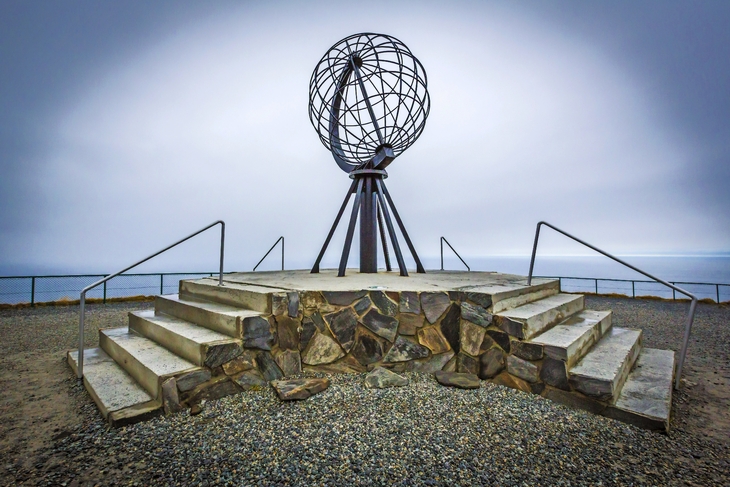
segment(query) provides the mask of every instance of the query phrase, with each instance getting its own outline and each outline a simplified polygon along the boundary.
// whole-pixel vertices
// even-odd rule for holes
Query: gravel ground
[[[0,311],[1,364],[0,437],[0,478],[19,485],[507,485],[730,485],[730,362],[728,358],[730,307],[700,304],[685,369],[685,386],[675,395],[672,432],[668,435],[642,430],[616,421],[560,406],[542,398],[484,382],[479,390],[465,391],[440,387],[430,375],[404,374],[411,380],[407,387],[378,391],[362,387],[363,375],[331,376],[331,388],[303,402],[281,403],[271,390],[247,393],[208,403],[200,416],[183,413],[117,429],[109,429],[98,414],[96,407],[62,360],[63,350],[76,347],[79,307],[54,307]],[[640,327],[645,331],[645,347],[678,348],[688,305],[669,302],[587,297],[588,309],[614,309],[614,325]],[[94,345],[96,328],[124,324],[128,310],[152,307],[150,302],[89,306],[87,344]]]

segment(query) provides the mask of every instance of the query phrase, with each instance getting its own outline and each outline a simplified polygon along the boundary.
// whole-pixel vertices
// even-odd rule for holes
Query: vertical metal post
[[[685,358],[692,326],[697,302],[697,298],[693,298],[691,302],[683,339],[683,343],[680,354],[675,379],[675,389],[679,389],[684,360]]]
[[[632,284],[632,298],[635,298],[635,281],[632,280],[631,282]]]
[[[543,223],[542,221],[537,224],[535,237],[532,252],[529,270],[527,285],[530,286],[532,278],[537,247],[539,238],[540,228]]]
[[[338,270],[338,277],[344,277],[345,273],[355,227],[358,215],[358,211],[360,207],[360,201],[363,188],[363,179],[359,178],[349,224]],[[318,263],[316,263],[316,264],[318,268]],[[324,252],[324,247],[322,252]]]
[[[557,278],[559,279],[559,292],[562,292],[562,277]]]
[[[223,286],[222,276],[223,272],[224,264],[224,252],[225,230],[225,223],[222,221],[220,221],[221,225],[221,237],[220,256],[219,277],[219,281],[218,286]]]
[[[440,252],[441,264],[441,268],[442,272],[444,270],[443,255],[443,237],[441,237],[440,242]],[[528,284],[529,286],[529,283]]]
[[[103,284],[103,304],[106,304],[107,292],[107,282],[106,280]]]
[[[373,197],[373,188],[374,182],[372,177],[364,177],[364,192],[361,199],[360,218],[360,273],[377,273],[377,251],[376,210],[376,201]]]
[[[164,294],[164,274],[161,273],[160,276],[160,293],[161,295]]]
[[[673,301],[676,301],[676,292],[673,288],[672,290],[672,297]],[[673,281],[671,284],[676,285]]]
[[[408,276],[407,269],[398,243],[397,238],[386,203],[386,199],[384,195],[382,180],[377,179],[375,183],[378,196],[383,212],[386,225],[391,238],[391,243],[393,247],[399,267],[400,275],[404,277]],[[417,264],[417,268],[424,272],[410,241],[404,227],[398,218],[394,205],[392,204],[392,200],[388,199],[395,216],[401,226],[401,230],[412,252],[412,254]]]
[[[77,368],[77,376],[80,380],[83,378],[84,344],[84,333],[85,311],[85,292],[80,293],[80,307],[79,330],[79,336]]]
[[[284,271],[284,267],[285,247],[285,240],[283,236],[281,238],[282,242],[282,246],[281,263],[281,270]]]
[[[598,292],[598,279],[595,279],[595,293],[597,296]]]
[[[718,305],[720,302],[719,285],[720,284],[717,284],[715,285],[716,289],[716,301]]]
[[[31,307],[34,307],[35,299],[35,290],[36,278],[35,276],[31,278],[31,298],[30,303]]]
[[[317,258],[310,272],[313,273],[319,273],[319,266],[322,259],[334,233],[345,210],[352,194],[355,192],[358,182],[357,180],[353,179],[352,183],[336,217]]]
[[[380,233],[381,241],[386,268],[388,272],[392,271],[388,248],[387,241],[385,233],[385,229],[382,216],[382,210],[376,199],[377,213],[378,228]]]

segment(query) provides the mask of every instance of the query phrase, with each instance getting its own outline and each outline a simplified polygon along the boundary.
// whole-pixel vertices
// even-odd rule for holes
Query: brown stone
[[[452,372],[438,371],[434,373],[436,380],[442,385],[464,389],[478,389],[480,386],[479,378],[475,375],[470,373],[460,373]]]
[[[176,381],[175,377],[165,380],[162,384],[162,402],[165,414],[173,414],[179,412],[183,409],[180,403]]]
[[[398,322],[395,318],[384,315],[380,313],[375,309],[371,309],[361,320],[362,324],[374,333],[382,337],[391,342],[395,341],[398,327]]]
[[[406,313],[401,313],[399,316],[399,324],[398,333],[402,335],[412,336],[416,334],[417,330],[424,325],[424,318],[422,315]]]
[[[460,351],[473,356],[478,356],[486,331],[484,328],[469,321],[463,321],[462,319],[460,330]]]
[[[422,292],[420,296],[421,300],[421,306],[427,319],[431,324],[435,323],[438,319],[447,309],[451,303],[448,294],[441,292]]]
[[[223,370],[225,374],[230,376],[235,375],[241,372],[255,368],[257,365],[255,361],[255,354],[250,350],[244,350],[243,353],[234,359],[222,365]]]
[[[363,366],[380,361],[384,355],[386,350],[386,341],[372,333],[363,327],[358,325],[356,332],[355,342],[350,352],[353,357]]]
[[[477,292],[467,292],[466,295],[467,299],[486,309],[492,305],[492,299],[491,295]]]
[[[213,379],[206,383],[199,385],[189,396],[186,402],[189,404],[194,404],[199,403],[204,400],[214,400],[241,392],[240,388],[225,375]]]
[[[450,350],[450,345],[441,332],[439,326],[433,325],[418,330],[417,334],[419,343],[429,348],[433,354],[439,354]]]
[[[314,372],[319,373],[342,374],[353,374],[365,372],[367,368],[357,362],[352,356],[349,355],[334,363],[314,366],[307,366],[303,367],[304,371],[308,373]]]
[[[533,361],[539,360],[543,358],[544,348],[542,345],[534,343],[521,341],[517,340],[513,340],[511,344],[513,354],[523,359]]]
[[[325,291],[322,293],[325,298],[329,304],[340,306],[348,306],[357,300],[365,296],[368,292],[364,291],[351,292],[353,291],[341,292],[329,292]]]
[[[273,358],[271,352],[265,351],[257,353],[256,360],[259,370],[267,381],[281,379],[284,375],[284,374]]]
[[[456,368],[458,372],[463,373],[477,374],[479,371],[479,364],[478,360],[470,356],[460,352],[457,356],[457,361]]]
[[[508,334],[504,332],[492,329],[488,330],[487,329],[487,333],[497,344],[500,347],[508,354],[510,353],[511,349],[510,343],[510,339]]]
[[[480,306],[476,306],[464,301],[461,305],[461,317],[462,319],[485,328],[489,326],[492,322],[492,315]]]
[[[311,316],[303,318],[302,323],[302,331],[300,337],[300,341],[299,345],[300,351],[305,349],[312,337],[316,331],[325,332],[325,326],[324,321],[319,312],[315,312]]]
[[[412,372],[433,373],[440,370],[443,370],[448,363],[455,355],[453,351],[447,351],[447,352],[435,355],[427,359],[408,362],[407,370]]]
[[[375,367],[366,377],[364,383],[365,387],[382,389],[392,387],[400,387],[408,385],[408,379],[382,367]]]
[[[367,295],[361,299],[354,304],[353,308],[358,315],[358,316],[362,316],[366,312],[369,310],[372,305],[371,299]]]
[[[245,318],[243,321],[243,346],[247,348],[256,348],[264,350],[270,350],[275,338],[271,332],[269,321],[259,316]]]
[[[347,307],[339,311],[325,316],[325,320],[332,334],[346,353],[350,351],[354,343],[355,331],[358,322],[358,318],[352,308]]]
[[[420,302],[418,295],[419,294],[415,292],[403,291],[400,295],[399,309],[401,313],[410,313],[418,315],[421,311]]]
[[[210,370],[204,369],[200,369],[178,376],[176,379],[176,384],[179,391],[184,392],[191,391],[201,384],[211,379],[212,376]]]
[[[306,310],[315,311],[325,304],[326,302],[324,298],[320,292],[314,291],[305,291],[300,294],[300,300],[302,307]]]
[[[549,385],[567,391],[571,391],[565,362],[548,357],[546,357],[543,361],[540,372],[540,378]]]
[[[302,363],[309,365],[318,365],[331,363],[345,355],[343,351],[335,340],[321,333],[316,332],[302,355]]]
[[[505,353],[499,348],[493,348],[488,350],[482,355],[480,357],[480,366],[479,377],[482,379],[489,379],[494,377],[502,371],[505,367]]]
[[[238,342],[206,345],[205,354],[204,365],[212,369],[230,361],[242,353],[243,349],[240,341]]]
[[[286,293],[272,293],[271,297],[272,301],[272,314],[276,316],[284,315],[288,315],[288,308],[289,304],[288,301],[288,297]]]
[[[456,372],[457,368],[457,357],[455,353],[454,355],[446,364],[442,369],[444,371],[452,372]]]
[[[285,376],[291,376],[302,372],[301,359],[299,351],[288,350],[284,350],[275,355],[274,359]]]
[[[517,377],[512,376],[507,372],[505,371],[493,378],[494,383],[525,392],[531,393],[532,391],[531,385],[527,382]]]
[[[294,291],[295,292],[288,292],[287,295],[288,300],[288,304],[287,308],[289,317],[294,318],[298,318],[300,299],[299,301],[299,296],[298,292]]]
[[[403,362],[428,357],[429,355],[429,349],[419,344],[413,342],[401,336],[398,336],[395,342],[386,355],[383,360],[385,362]]]
[[[285,401],[292,400],[301,400],[306,399],[328,388],[330,384],[329,379],[317,378],[310,378],[306,379],[296,379],[272,381],[271,385],[277,393],[280,399]]]
[[[300,322],[296,319],[292,318],[289,316],[276,316],[275,319],[277,324],[278,344],[281,349],[298,350],[300,339]]]
[[[484,338],[480,346],[480,354],[496,346],[496,342],[493,339],[489,334],[485,334]]]
[[[460,351],[460,306],[457,304],[452,304],[449,308],[443,319],[441,320],[440,327],[442,333],[449,343],[452,349],[457,353]]]
[[[390,299],[384,292],[380,291],[370,291],[370,297],[373,303],[379,310],[382,314],[391,317],[395,317],[398,312],[398,304]]]
[[[539,381],[539,368],[537,365],[513,355],[509,355],[507,358],[507,371],[512,375],[520,378],[528,382],[533,383]]]
[[[244,390],[260,390],[267,385],[267,382],[258,370],[253,369],[251,370],[245,371],[238,375],[233,377],[232,380]]]

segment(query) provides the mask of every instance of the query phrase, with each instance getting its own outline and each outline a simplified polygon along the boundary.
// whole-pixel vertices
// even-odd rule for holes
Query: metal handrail
[[[529,271],[527,285],[531,285],[534,264],[541,226],[545,225],[573,240],[584,245],[601,254],[647,277],[691,298],[691,302],[688,316],[675,379],[675,389],[679,389],[680,381],[683,367],[697,303],[697,297],[685,290],[652,275],[574,236],[544,221],[540,221],[537,225],[536,230]]]
[[[470,267],[463,259],[448,241],[443,236],[440,238],[441,258],[441,270],[444,270],[443,251],[444,249],[443,246],[444,241],[454,253],[461,261],[466,267],[468,271],[470,271]]]
[[[84,333],[85,317],[85,305],[86,293],[90,290],[127,271],[163,253],[172,248],[209,229],[216,225],[221,224],[221,230],[220,260],[219,275],[219,281],[218,286],[223,286],[222,275],[223,275],[224,255],[225,225],[224,221],[218,220],[157,252],[137,262],[86,287],[80,292],[79,340],[77,378],[83,378]]]
[[[281,241],[282,245],[281,246],[281,269],[283,272],[284,268],[285,247],[284,236],[280,236],[272,246],[255,266],[254,265],[253,271],[255,271],[258,267],[271,252],[275,248],[277,244]]]

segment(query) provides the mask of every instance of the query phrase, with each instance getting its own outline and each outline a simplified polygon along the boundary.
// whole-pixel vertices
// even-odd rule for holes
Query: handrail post
[[[691,303],[684,335],[683,342],[678,362],[675,380],[675,389],[679,389],[683,366],[693,323],[697,302],[697,298],[693,297]]]
[[[635,298],[635,281],[632,280],[631,282],[632,284],[632,298]]]
[[[254,267],[252,271],[256,271],[258,267],[265,259],[267,257],[280,241],[282,242],[282,272],[284,269],[284,236],[280,236],[275,242],[272,246],[265,254],[261,259]]]
[[[598,280],[596,277],[595,282],[595,294],[598,295]]]
[[[532,252],[528,277],[527,285],[530,286],[532,278],[534,266],[540,231],[540,227],[545,222],[541,221],[537,224],[534,242]]]
[[[106,304],[107,292],[107,282],[106,280],[103,284],[103,304]]]
[[[281,265],[281,270],[284,271],[284,267],[285,247],[285,240],[283,235],[281,238],[282,242],[282,246]]]
[[[225,223],[222,221],[220,221],[221,225],[221,235],[220,256],[219,279],[218,286],[223,286],[222,278],[224,265],[224,252],[225,230]]]
[[[440,239],[440,256],[441,266],[440,270],[444,271],[444,265],[443,254],[444,256],[443,245],[444,238],[443,235]]]
[[[84,343],[85,309],[85,305],[86,291],[82,291],[80,295],[80,309],[79,332],[78,358],[77,363],[77,375],[78,379],[83,379]]]
[[[716,301],[718,305],[720,302],[719,285],[720,284],[717,284],[715,285],[716,289]]]
[[[31,295],[30,306],[34,308],[35,300],[35,290],[36,278],[34,275],[31,279]]]

